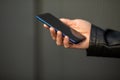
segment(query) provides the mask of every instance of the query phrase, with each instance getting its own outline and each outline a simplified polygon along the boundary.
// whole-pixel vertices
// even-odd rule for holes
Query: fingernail
[[[64,37],[68,39],[68,36],[66,36]]]

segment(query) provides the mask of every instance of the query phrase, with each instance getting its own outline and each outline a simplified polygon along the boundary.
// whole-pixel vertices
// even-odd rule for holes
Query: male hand
[[[54,28],[52,27],[49,28],[48,26],[44,25],[44,27],[50,30],[50,33],[53,40],[55,40],[57,45],[60,46],[64,46],[66,48],[74,48],[87,49],[89,46],[90,39],[91,27],[91,23],[85,20],[79,19],[70,20],[70,19],[61,18],[60,20],[71,28],[71,30],[73,33],[73,34],[78,36],[80,34],[86,37],[87,38],[83,41],[77,44],[74,44],[69,41],[69,37],[67,36],[64,37],[62,36],[62,32],[61,31],[57,31],[57,34]],[[76,33],[77,32],[79,33]]]

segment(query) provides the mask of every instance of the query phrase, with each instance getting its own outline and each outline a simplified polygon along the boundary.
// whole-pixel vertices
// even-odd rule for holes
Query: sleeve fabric
[[[91,32],[90,41],[90,45],[88,49],[87,50],[87,56],[91,56],[106,57],[113,57],[120,58],[120,32],[118,31],[117,31],[110,29],[104,30],[92,24]]]

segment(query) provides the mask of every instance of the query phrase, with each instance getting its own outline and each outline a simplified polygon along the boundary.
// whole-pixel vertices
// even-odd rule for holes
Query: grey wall
[[[120,5],[120,1],[118,0],[0,0],[0,80],[89,80],[119,80],[120,78],[120,59],[110,58],[94,57],[90,57],[86,56],[86,52],[85,50],[75,49],[65,49],[61,47],[56,46],[55,42],[51,39],[49,32],[49,31],[42,28],[41,24],[38,25],[38,21],[33,20],[34,14],[33,16],[35,10],[36,14],[37,14],[45,12],[50,12],[55,15],[59,17],[64,17],[73,19],[74,18],[80,18],[85,19],[103,28],[111,28],[115,29],[120,30],[120,26],[119,22],[120,18]],[[36,7],[34,7],[34,1],[36,1]],[[34,26],[33,22],[36,21],[35,22],[37,26]]]
[[[42,61],[41,63],[43,63],[41,68],[42,72],[41,71],[42,76],[42,80],[119,80],[120,78],[120,59],[110,58],[94,57],[90,57],[86,56],[86,52],[85,50],[75,49],[65,49],[62,47],[60,47],[56,46],[55,42],[52,40],[48,31],[42,28],[42,26],[41,26],[39,34],[40,36],[39,38],[41,41],[39,45],[40,45],[40,50],[39,52],[41,53]],[[42,0],[42,2],[41,3],[37,3],[41,6],[38,8],[41,8],[39,12],[38,13],[50,12],[58,17],[64,17],[73,19],[76,18],[80,18],[85,19],[105,29],[106,28],[110,28],[118,30],[120,30],[120,23],[119,25],[120,17],[120,1],[118,0]]]
[[[33,0],[0,0],[0,80],[33,80],[34,76],[34,64],[33,60],[34,60],[33,54],[34,50],[34,34],[33,17]]]

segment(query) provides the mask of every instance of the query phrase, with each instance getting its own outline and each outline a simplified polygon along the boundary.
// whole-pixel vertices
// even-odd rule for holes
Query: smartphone
[[[36,16],[37,19],[44,24],[45,24],[49,27],[53,27],[57,33],[58,30],[62,32],[63,37],[67,35],[69,38],[70,42],[74,43],[75,44],[76,44],[84,40],[86,38],[82,35],[79,35],[79,37],[76,37],[76,36],[72,34],[70,27],[65,24],[59,20],[60,19],[56,17],[49,13],[43,13],[45,14],[40,14]]]

